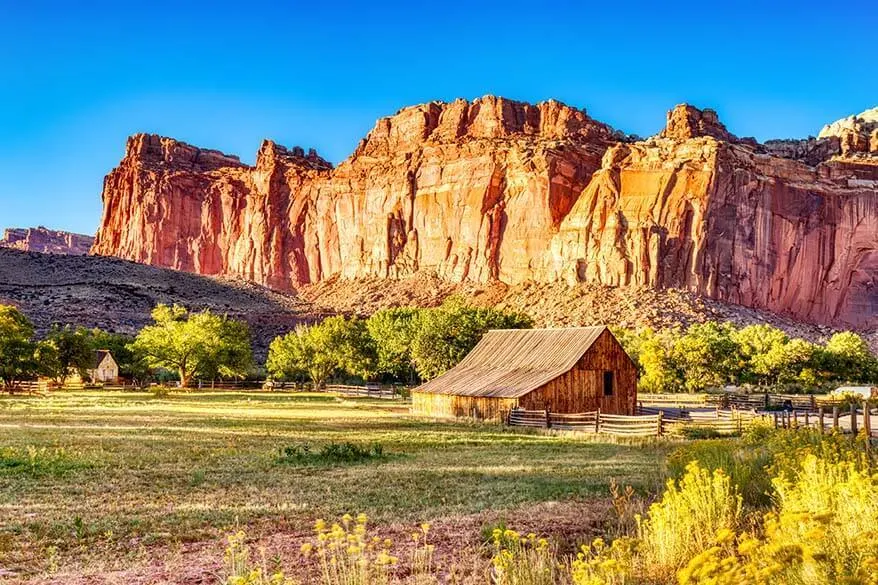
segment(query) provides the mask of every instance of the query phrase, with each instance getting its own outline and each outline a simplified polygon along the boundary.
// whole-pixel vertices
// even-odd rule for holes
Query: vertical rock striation
[[[315,153],[264,142],[252,168],[236,158],[148,134],[130,137],[124,160],[104,179],[104,215],[92,252],[203,274],[239,276],[281,290],[331,278],[398,277],[426,270],[451,281],[592,282],[609,285],[683,288],[716,299],[771,310],[820,323],[864,327],[878,326],[878,156],[843,148],[846,140],[830,133],[816,141],[777,141],[763,145],[731,135],[713,111],[682,105],[669,112],[666,129],[652,139],[634,142],[579,110],[551,101],[531,105],[490,96],[473,101],[436,102],[407,108],[378,122],[352,155],[335,169]]]

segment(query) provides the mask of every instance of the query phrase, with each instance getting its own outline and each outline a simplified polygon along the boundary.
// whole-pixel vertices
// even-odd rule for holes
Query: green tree
[[[784,349],[789,340],[788,336],[781,330],[766,324],[757,324],[744,327],[731,333],[731,339],[737,345],[738,363],[733,365],[733,376],[744,382],[763,384],[772,384],[777,383],[784,360]]]
[[[363,320],[356,318],[346,319],[342,316],[328,318],[318,324],[308,326],[300,325],[293,332],[275,339],[270,345],[266,368],[272,377],[289,379],[305,374],[318,389],[336,372],[346,372],[352,375],[368,378],[375,374],[376,362],[374,345]]]
[[[95,358],[95,350],[91,332],[83,328],[75,328],[69,325],[62,326],[54,325],[46,336],[45,342],[54,348],[55,358],[44,363],[44,367],[49,369],[45,373],[59,384],[63,384],[65,378],[73,372],[77,372],[84,380],[87,376],[87,371],[93,367]],[[47,360],[50,352],[43,350]]]
[[[489,308],[478,308],[469,306],[459,299],[451,298],[438,308],[426,310],[422,313],[420,326],[412,344],[412,357],[419,375],[423,379],[431,379],[443,373],[455,365],[469,353],[488,329],[530,328],[533,324],[528,317],[517,313],[511,313]]]
[[[412,355],[412,345],[420,326],[420,309],[405,307],[386,309],[376,312],[366,320],[366,328],[374,344],[377,362],[376,369],[378,373],[387,374],[401,380],[412,380],[416,372]]]
[[[710,387],[722,386],[732,380],[732,374],[736,371],[737,347],[731,336],[734,329],[730,324],[719,324],[711,322],[700,324],[692,324],[676,342],[673,349],[673,360],[682,373],[684,387],[690,392],[698,392]]]
[[[248,331],[246,325],[223,316],[216,315],[207,310],[195,314],[178,305],[170,306],[160,304],[151,312],[155,324],[142,328],[131,345],[131,349],[142,354],[151,367],[164,368],[178,371],[181,387],[188,387],[193,377],[218,375],[229,376],[245,375],[252,364],[252,353]]]
[[[610,327],[612,333],[620,343],[625,351],[634,362],[638,369],[639,374],[642,376],[644,372],[640,361],[641,345],[648,335],[653,333],[652,329],[647,328],[642,330],[637,330],[632,328],[618,327]]]
[[[641,391],[649,393],[668,393],[679,392],[683,385],[682,376],[673,358],[674,346],[676,341],[680,336],[680,332],[674,329],[668,329],[656,332],[649,327],[638,333],[639,338],[637,355],[641,374],[638,385]]]
[[[34,332],[34,327],[27,317],[14,307],[6,305],[0,305],[0,380],[6,390],[12,391],[23,381],[39,373],[39,365],[35,355],[36,345],[33,340]]]
[[[854,382],[868,382],[875,381],[878,376],[878,361],[872,353],[866,340],[854,332],[847,331],[833,334],[823,349],[822,356],[823,366],[834,379]]]

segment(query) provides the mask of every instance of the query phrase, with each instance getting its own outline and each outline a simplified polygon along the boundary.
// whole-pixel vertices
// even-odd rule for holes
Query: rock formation
[[[878,156],[843,148],[846,139],[830,134],[816,142],[757,144],[753,139],[738,139],[721,124],[715,112],[682,105],[669,112],[666,130],[651,139],[634,142],[579,110],[551,101],[530,105],[489,96],[472,102],[431,103],[407,108],[379,121],[350,157],[335,168],[314,153],[264,142],[252,168],[236,158],[147,134],[130,137],[124,160],[104,179],[104,214],[93,252],[202,274],[237,276],[284,291],[331,278],[397,278],[423,271],[450,281],[522,283],[528,281],[678,288],[719,300],[769,310],[818,323],[859,327],[878,327]]]
[[[24,251],[72,255],[87,255],[95,239],[90,236],[62,231],[52,230],[40,226],[35,228],[6,228],[0,241],[0,247],[12,248]]]
[[[837,137],[840,141],[841,153],[846,156],[869,155],[873,156],[878,155],[878,107],[864,111],[859,114],[845,118],[824,126],[818,137],[820,138]]]

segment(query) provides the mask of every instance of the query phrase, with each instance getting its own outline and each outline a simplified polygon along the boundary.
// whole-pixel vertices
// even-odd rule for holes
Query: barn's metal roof
[[[436,378],[414,389],[414,392],[482,397],[513,398],[521,397],[570,370],[605,330],[605,326],[574,328],[501,330],[491,330],[486,333],[472,351],[455,367]]]

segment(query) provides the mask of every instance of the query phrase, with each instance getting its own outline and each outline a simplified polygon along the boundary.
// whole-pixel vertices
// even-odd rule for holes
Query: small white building
[[[109,350],[104,349],[95,351],[95,359],[94,366],[87,371],[92,383],[105,383],[113,384],[118,381],[119,371],[118,365]]]

